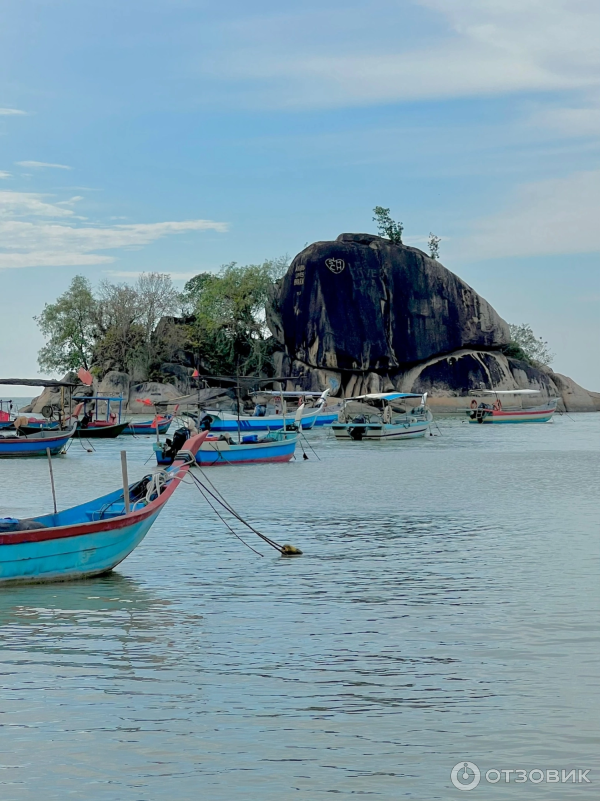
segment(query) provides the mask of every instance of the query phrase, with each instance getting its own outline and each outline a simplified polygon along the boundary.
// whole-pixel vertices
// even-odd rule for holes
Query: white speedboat
[[[422,395],[412,393],[389,392],[385,393],[376,393],[344,399],[342,409],[339,414],[337,423],[332,423],[332,430],[337,439],[366,440],[397,440],[423,437],[428,433],[433,416],[426,404],[427,393]],[[421,401],[420,405],[410,410],[405,410],[398,407],[399,401],[418,397]],[[356,404],[361,404],[357,409]]]

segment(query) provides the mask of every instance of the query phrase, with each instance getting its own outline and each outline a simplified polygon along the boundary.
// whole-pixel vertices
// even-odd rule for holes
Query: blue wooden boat
[[[140,422],[130,421],[127,427],[123,430],[122,434],[139,435],[156,435],[157,429],[160,435],[166,434],[174,418],[173,414],[158,416],[152,420]]]
[[[276,400],[283,398],[283,414],[281,407],[278,412],[271,414],[266,414],[266,407],[260,403],[256,403],[254,413],[250,415],[239,415],[233,412],[208,410],[201,415],[200,426],[208,428],[214,432],[235,432],[252,433],[268,431],[272,432],[284,429],[291,425],[301,423],[302,430],[309,430],[315,425],[317,418],[325,404],[330,391],[328,388],[320,396],[315,406],[309,407],[301,406],[295,411],[287,411],[285,397],[297,397],[303,394],[311,395],[311,393],[264,391],[255,394],[259,396],[263,395],[272,397]]]
[[[59,454],[64,448],[69,440],[75,435],[77,427],[73,425],[68,431],[49,431],[41,430],[31,434],[21,436],[16,432],[0,431],[0,457],[46,456],[48,447],[52,455]]]
[[[202,433],[189,440],[186,450],[181,452],[171,467],[128,487],[130,511],[126,512],[124,492],[122,488],[90,502],[56,513],[23,520],[7,519],[0,521],[0,583],[31,583],[80,579],[109,572],[129,555],[141,542],[186,473],[206,435]]]
[[[281,430],[268,434],[257,434],[241,437],[239,443],[236,435],[232,436],[226,433],[219,435],[209,434],[196,452],[196,461],[201,466],[233,465],[287,462],[293,458],[299,435],[297,431],[286,431]],[[173,459],[172,452],[173,448],[166,444],[154,443],[154,449],[158,465],[170,464]],[[176,435],[174,435],[175,450],[177,447]]]

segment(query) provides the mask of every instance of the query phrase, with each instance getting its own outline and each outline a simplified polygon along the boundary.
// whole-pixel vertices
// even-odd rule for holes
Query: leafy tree
[[[554,359],[554,355],[550,349],[549,343],[540,338],[536,337],[530,325],[524,324],[517,325],[510,324],[511,343],[504,350],[505,354],[514,358],[520,358],[535,366],[549,366]]]
[[[439,247],[441,242],[441,238],[437,236],[430,232],[428,242],[431,259],[439,259]]]
[[[373,209],[374,215],[373,219],[377,224],[377,229],[379,234],[388,238],[395,244],[402,244],[402,236],[404,228],[403,224],[392,220],[389,208],[385,208],[381,206],[377,206]]]
[[[73,278],[70,287],[52,304],[46,304],[40,315],[34,318],[47,341],[38,354],[38,363],[42,371],[63,371],[76,370],[82,367],[89,369],[91,362],[97,331],[97,302],[93,295],[90,282],[83,276],[78,275]]]
[[[193,307],[193,321],[190,326],[190,337],[192,345],[199,354],[203,368],[213,373],[250,375],[272,370],[273,343],[265,319],[265,308],[273,282],[282,275],[287,266],[287,259],[278,259],[258,265],[239,266],[233,262],[223,267],[218,274],[201,273],[186,284],[184,290],[184,302]]]

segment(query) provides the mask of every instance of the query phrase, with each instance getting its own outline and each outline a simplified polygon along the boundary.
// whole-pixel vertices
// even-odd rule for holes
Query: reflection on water
[[[275,539],[300,546],[306,555],[285,561],[259,544],[265,558],[257,557],[221,528],[192,486],[182,486],[141,547],[109,577],[68,584],[0,589],[2,751],[0,781],[1,799],[76,798],[131,801],[319,798],[323,796],[430,799],[463,797],[449,784],[450,769],[463,758],[487,768],[593,768],[600,782],[598,719],[598,509],[600,417],[582,415],[545,426],[488,428],[441,420],[439,437],[403,443],[338,443],[317,432],[309,435],[320,457],[285,465],[214,470],[209,474],[232,503]],[[119,484],[119,442],[99,442],[91,455],[78,446],[54,464],[60,506],[101,494]],[[49,509],[51,498],[44,461],[0,461],[0,514],[31,514]],[[496,784],[477,790],[489,798],[570,797],[563,787]],[[145,474],[151,439],[127,440],[132,479]],[[594,785],[575,790],[593,798]]]

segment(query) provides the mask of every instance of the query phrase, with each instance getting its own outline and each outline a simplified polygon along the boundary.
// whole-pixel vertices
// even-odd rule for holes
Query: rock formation
[[[391,243],[388,239],[368,234],[342,234],[335,241],[314,243],[297,255],[283,279],[275,287],[266,319],[282,350],[276,357],[276,373],[296,376],[295,388],[317,390],[329,387],[334,395],[349,396],[381,391],[430,392],[433,405],[445,410],[464,406],[468,391],[494,387],[504,389],[539,388],[542,398],[560,396],[567,410],[592,411],[599,407],[596,397],[565,377],[505,356],[501,349],[511,341],[508,325],[489,304],[457,276],[416,248]]]

